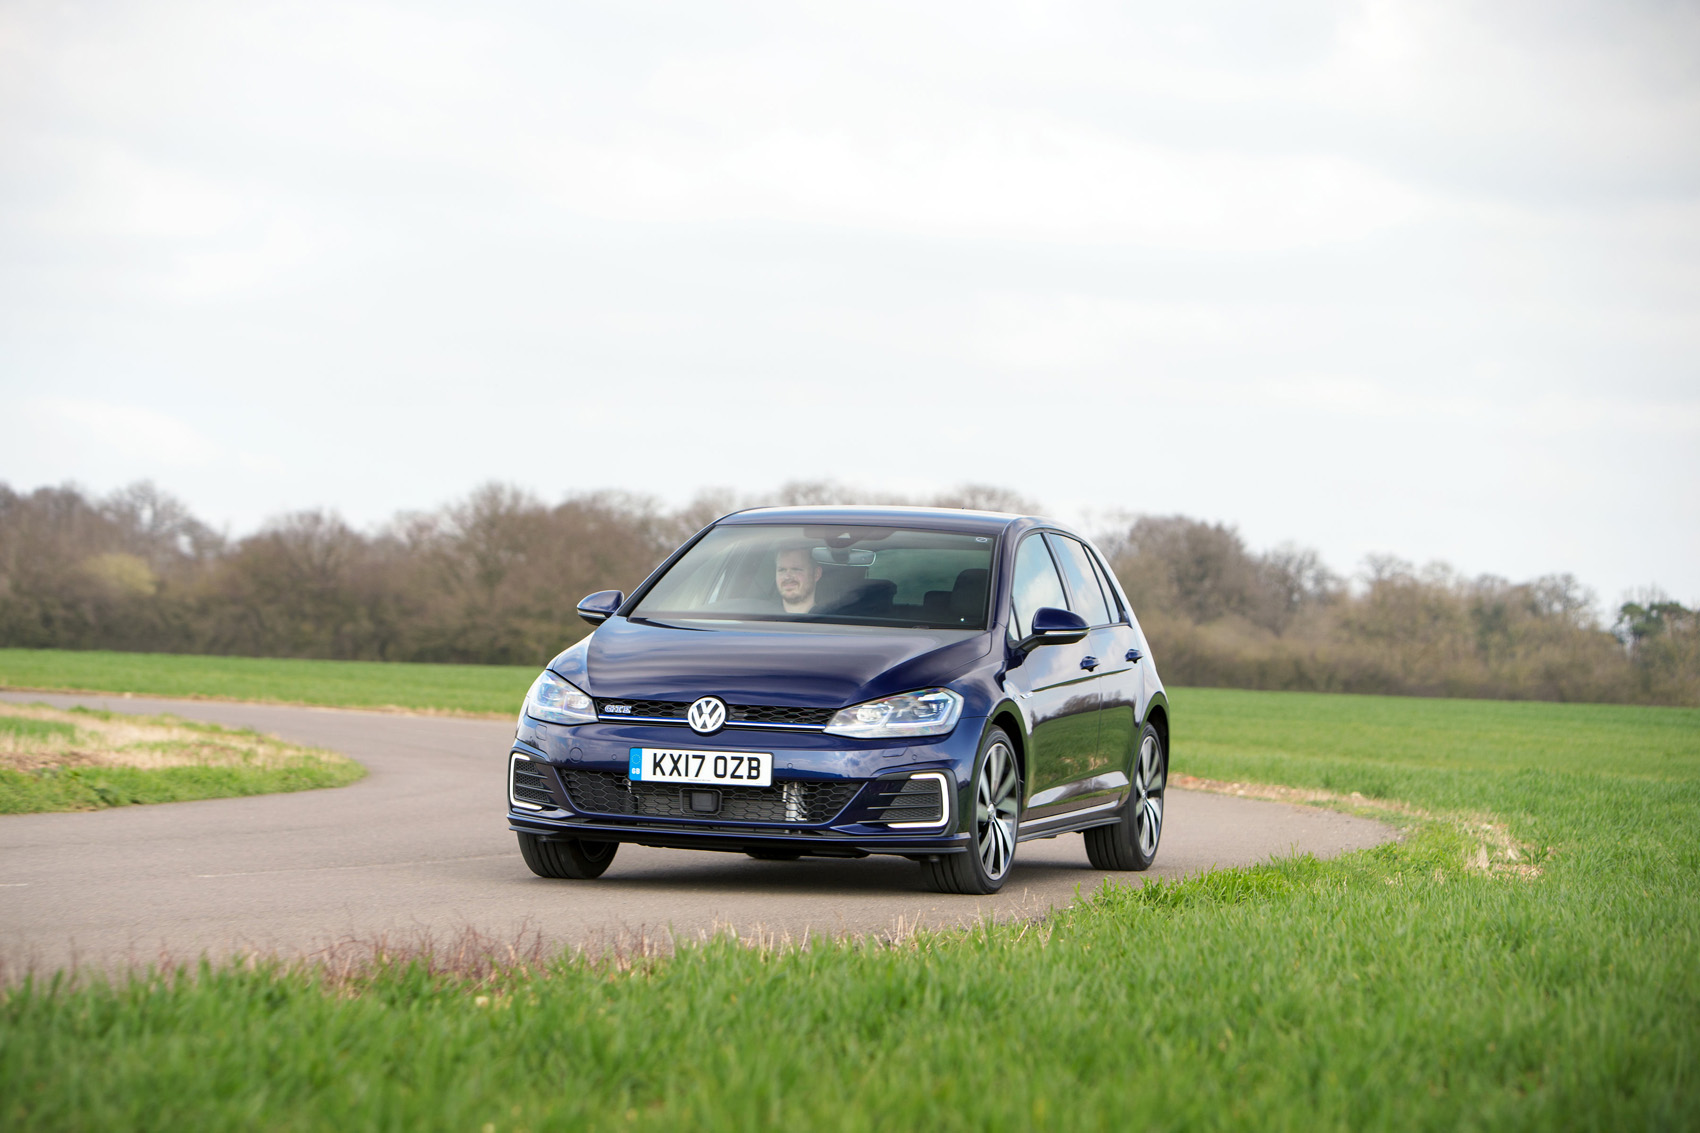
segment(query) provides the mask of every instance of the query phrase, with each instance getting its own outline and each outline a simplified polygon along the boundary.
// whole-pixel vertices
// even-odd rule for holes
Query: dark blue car
[[[629,597],[615,590],[592,594],[577,607],[596,632],[557,656],[527,694],[509,763],[509,819],[528,867],[543,877],[589,879],[605,873],[620,843],[745,853],[761,859],[896,854],[918,861],[931,885],[945,892],[990,893],[1002,887],[1021,841],[1084,830],[1088,857],[1098,869],[1143,870],[1153,862],[1161,835],[1169,735],[1168,703],[1134,613],[1101,556],[1077,532],[1041,518],[943,509],[800,507],[747,510],[722,518],[681,547]]]

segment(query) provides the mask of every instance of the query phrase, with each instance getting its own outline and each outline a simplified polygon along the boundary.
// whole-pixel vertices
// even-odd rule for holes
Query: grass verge
[[[523,957],[514,962],[396,953],[347,969],[308,962],[200,967],[87,983],[54,978],[11,987],[0,1001],[0,1123],[35,1128],[747,1129],[1408,1128],[1424,1129],[1693,1128],[1700,1120],[1700,772],[1700,712],[1509,704],[1458,717],[1460,702],[1183,690],[1176,692],[1176,770],[1226,782],[1290,782],[1302,790],[1395,803],[1411,825],[1405,841],[1327,862],[1299,858],[1134,889],[1117,885],[1046,921],[880,942],[816,942],[807,949],[749,949],[728,941],[680,948],[670,959]],[[1539,874],[1482,868],[1483,818],[1499,826]]]
[[[139,717],[79,708],[62,711],[42,705],[18,705],[0,702],[0,814],[101,809],[113,806],[262,794],[346,785],[366,774],[359,764],[336,753],[289,744],[256,732],[165,716]]]
[[[513,716],[525,693],[547,658],[536,667],[399,663],[57,650],[0,649],[0,687],[44,691],[97,692],[326,706],[390,709],[481,716]]]

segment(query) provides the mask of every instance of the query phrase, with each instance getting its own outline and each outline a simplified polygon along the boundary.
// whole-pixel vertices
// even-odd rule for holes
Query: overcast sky
[[[1700,4],[1543,1],[1516,3],[799,4],[5,2],[0,8],[0,479],[19,491],[70,480],[99,492],[147,477],[237,535],[286,510],[327,505],[364,525],[501,478],[549,498],[613,486],[681,502],[709,485],[753,492],[817,476],[911,494],[973,480],[1011,487],[1071,519],[1118,508],[1231,521],[1256,548],[1295,539],[1347,571],[1373,551],[1519,579],[1568,570],[1610,602],[1647,583],[1700,600]]]

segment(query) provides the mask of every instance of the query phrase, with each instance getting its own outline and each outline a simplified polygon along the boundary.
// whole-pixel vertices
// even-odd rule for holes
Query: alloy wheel
[[[1003,742],[996,742],[988,749],[976,787],[976,810],[975,823],[977,847],[986,876],[992,880],[1001,879],[1010,867],[1015,851],[1019,797],[1019,779],[1013,754]]]
[[[1154,855],[1161,835],[1166,769],[1157,736],[1148,733],[1143,738],[1136,767],[1135,784],[1137,795],[1134,811],[1137,843],[1141,855],[1148,859]]]

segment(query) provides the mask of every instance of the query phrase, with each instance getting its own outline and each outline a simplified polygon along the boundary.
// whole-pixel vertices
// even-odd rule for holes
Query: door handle
[[[1080,663],[1080,667],[1087,670],[1094,670],[1100,663],[1096,657],[1092,656],[1085,656]]]
[[[1125,659],[1130,662],[1138,662],[1143,656],[1142,652],[1137,648],[1131,648],[1126,652]]]

